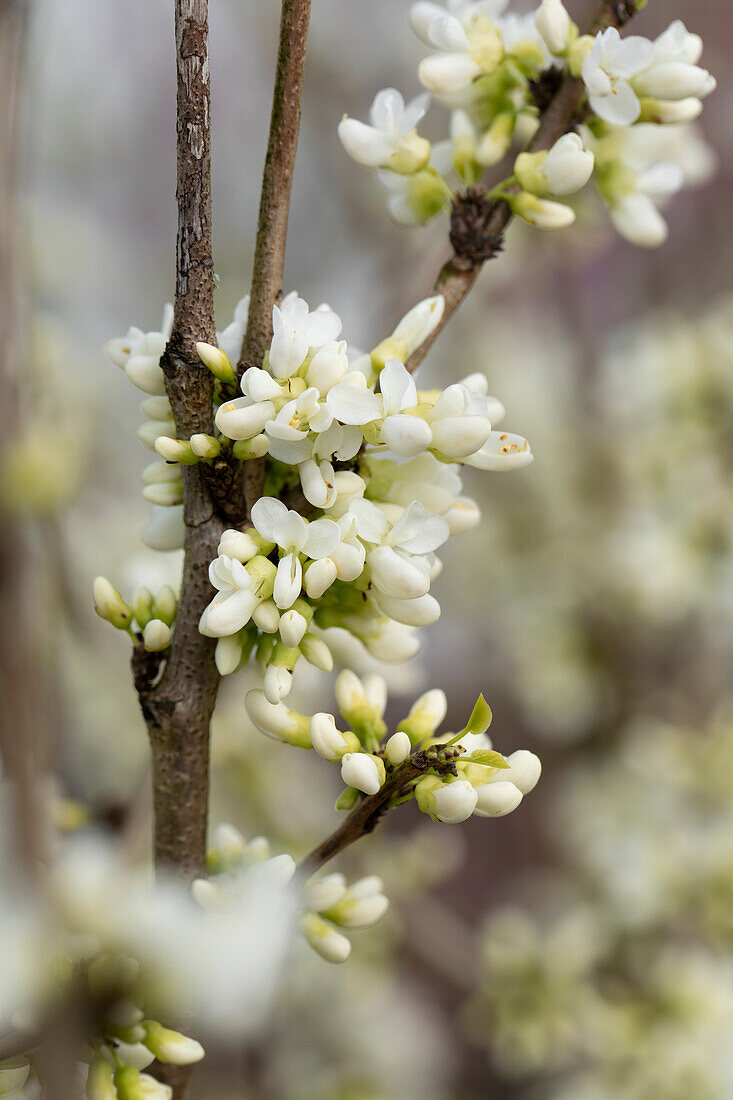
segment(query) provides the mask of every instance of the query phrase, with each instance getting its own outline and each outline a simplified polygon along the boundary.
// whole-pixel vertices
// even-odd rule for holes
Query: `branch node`
[[[452,205],[450,232],[449,237],[454,253],[452,265],[456,271],[473,272],[503,250],[503,233],[493,233],[489,231],[488,224],[497,205],[497,201],[488,199],[484,188],[473,187],[456,196]]]

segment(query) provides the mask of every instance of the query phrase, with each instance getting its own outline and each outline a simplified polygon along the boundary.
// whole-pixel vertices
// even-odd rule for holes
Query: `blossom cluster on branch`
[[[708,169],[710,154],[689,126],[702,111],[702,99],[715,90],[716,80],[699,65],[703,42],[677,19],[653,41],[637,35],[622,37],[614,25],[594,36],[581,34],[560,0],[544,0],[533,14],[506,13],[507,0],[448,0],[448,9],[427,0],[419,0],[411,9],[411,26],[421,41],[434,51],[420,62],[417,74],[426,91],[408,103],[393,87],[379,92],[371,107],[369,125],[345,116],[338,131],[346,151],[358,162],[377,171],[392,217],[406,225],[421,225],[447,209],[461,188],[483,183],[485,172],[512,154],[512,171],[487,193],[489,198],[506,202],[513,213],[535,227],[561,229],[575,221],[575,210],[563,200],[592,181],[619,234],[638,246],[659,246],[667,237],[667,227],[658,205]],[[513,142],[525,147],[539,126],[539,118],[565,77],[582,80],[582,91],[569,132],[560,136],[550,149],[512,153]],[[428,109],[431,95],[450,110],[449,137],[431,145],[416,128]]]

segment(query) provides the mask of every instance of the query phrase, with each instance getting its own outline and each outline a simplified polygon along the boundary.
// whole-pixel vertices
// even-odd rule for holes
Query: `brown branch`
[[[445,745],[435,745],[426,750],[417,751],[395,770],[376,794],[363,798],[342,824],[304,859],[299,866],[299,872],[303,878],[310,877],[322,866],[360,838],[373,832],[394,800],[406,792],[411,783],[416,779],[432,770],[436,774],[457,774],[453,758],[464,751],[459,745],[444,755]]]
[[[248,366],[260,366],[272,336],[272,309],[281,293],[292,180],[300,121],[303,77],[311,0],[283,0],[276,74],[273,96],[270,129],[263,178],[252,276],[248,322],[238,366],[240,376]]]
[[[455,242],[453,255],[442,268],[434,285],[434,292],[442,294],[445,299],[445,308],[440,324],[414,352],[406,364],[408,370],[413,373],[421,363],[437,338],[470,291],[487,257],[468,259],[466,253],[456,249]],[[541,117],[541,123],[529,148],[536,150],[548,149],[571,127],[584,87],[582,79],[566,75]],[[587,33],[595,34],[612,26],[620,28],[635,14],[637,6],[635,0],[604,0]],[[486,201],[483,223],[478,230],[479,240],[475,245],[494,238],[500,239],[512,219],[512,212],[508,204],[502,201]],[[460,212],[460,195],[454,204],[454,212]]]
[[[140,699],[151,742],[156,866],[190,879],[204,873],[209,779],[209,727],[220,679],[213,659],[213,641],[200,635],[197,623],[210,595],[206,569],[215,554],[222,527],[208,492],[200,465],[183,467],[186,538],[181,594],[170,651],[163,675],[155,687],[140,682]],[[195,432],[212,432],[213,377],[195,355],[196,341],[215,342],[211,227],[210,152],[210,82],[208,48],[207,0],[174,0],[177,67],[177,191],[178,217],[174,319],[171,336],[161,361],[178,435],[186,439]]]

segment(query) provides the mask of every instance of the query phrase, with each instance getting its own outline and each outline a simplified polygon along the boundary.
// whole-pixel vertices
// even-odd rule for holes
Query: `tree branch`
[[[184,494],[185,552],[180,600],[168,659],[159,684],[139,683],[140,700],[151,742],[155,830],[154,847],[156,869],[169,869],[189,880],[204,872],[209,778],[209,726],[216,699],[219,678],[213,657],[214,641],[201,636],[197,624],[210,595],[207,573],[223,527],[208,493],[201,465],[183,467]],[[196,341],[215,342],[211,227],[210,152],[210,83],[208,45],[207,0],[174,0],[177,67],[177,187],[178,223],[176,261],[176,290],[172,333],[161,360],[178,435],[184,439],[196,432],[212,432],[213,377],[195,354]]]
[[[362,837],[372,833],[394,800],[405,793],[413,781],[431,771],[437,774],[457,774],[452,758],[463,751],[459,746],[445,758],[442,752],[447,746],[438,744],[416,752],[395,770],[376,794],[363,798],[342,824],[304,859],[299,866],[299,871],[303,878],[308,878],[327,862]]]
[[[434,292],[442,294],[445,299],[445,309],[440,323],[430,335],[415,351],[406,364],[408,371],[414,372],[422,362],[430,348],[468,294],[485,262],[485,258],[469,259],[454,245],[454,253],[441,270],[434,285]],[[546,109],[542,112],[540,126],[530,146],[534,151],[550,148],[570,127],[584,89],[582,79],[566,75]],[[620,28],[635,14],[637,7],[636,0],[604,0],[587,33],[595,34],[612,26]],[[482,223],[478,227],[478,235],[484,241],[494,238],[500,239],[512,219],[512,211],[504,201],[485,201]],[[460,195],[454,204],[454,214],[460,211]]]
[[[261,366],[272,336],[272,309],[281,293],[292,180],[300,121],[302,88],[311,0],[283,0],[276,74],[273,96],[269,137],[263,177],[252,277],[248,322],[238,366],[239,376],[250,366]]]

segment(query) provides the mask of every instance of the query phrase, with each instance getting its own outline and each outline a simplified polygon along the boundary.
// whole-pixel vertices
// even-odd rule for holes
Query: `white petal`
[[[306,538],[302,549],[309,557],[315,560],[330,556],[339,544],[340,538],[340,530],[336,522],[323,517],[308,524]]]
[[[281,610],[291,607],[300,594],[302,582],[302,569],[300,561],[296,554],[290,553],[281,558],[278,565],[274,586],[273,597],[277,607]]]
[[[429,594],[413,599],[407,600],[388,597],[380,593],[376,597],[377,604],[383,612],[392,619],[409,626],[425,626],[434,623],[440,616],[440,607],[437,601]]]
[[[423,559],[419,557],[412,558],[397,552],[389,546],[376,547],[369,555],[369,562],[373,584],[385,595],[403,599],[413,599],[424,595],[429,591],[430,583],[429,571]]]
[[[428,513],[424,506],[417,501],[413,501],[390,531],[388,541],[392,546],[398,546],[411,553],[424,554],[435,550],[446,541],[449,536],[448,525],[442,517]]]
[[[394,140],[377,129],[352,118],[344,118],[338,126],[338,136],[347,153],[358,163],[368,167],[374,168],[386,165],[397,147]]]
[[[288,510],[282,502],[272,497],[260,497],[251,508],[251,518],[254,525],[260,535],[269,542],[276,542],[275,532],[278,525],[286,516]]]
[[[380,543],[389,530],[389,524],[384,514],[376,505],[369,501],[361,499],[356,499],[350,503],[349,512],[356,517],[359,537],[369,542]]]
[[[420,81],[426,89],[439,95],[456,93],[468,88],[475,78],[480,75],[480,67],[465,53],[444,53],[425,58],[419,65],[418,73]]]
[[[388,416],[382,424],[380,431],[380,442],[384,443],[394,453],[405,458],[412,458],[424,452],[432,443],[433,434],[429,425],[420,417],[403,414]]]
[[[333,387],[329,392],[326,399],[328,407],[334,417],[343,424],[352,425],[360,425],[368,423],[382,416],[382,403],[379,397],[370,390],[344,381]]]
[[[656,247],[664,243],[668,234],[668,227],[663,217],[649,197],[640,193],[635,193],[625,197],[612,208],[611,217],[618,232],[631,243],[644,247]]]
[[[406,409],[414,408],[418,403],[416,386],[414,380],[405,367],[398,359],[388,359],[379,376],[379,387],[382,394],[384,411],[386,415],[396,414]]]

